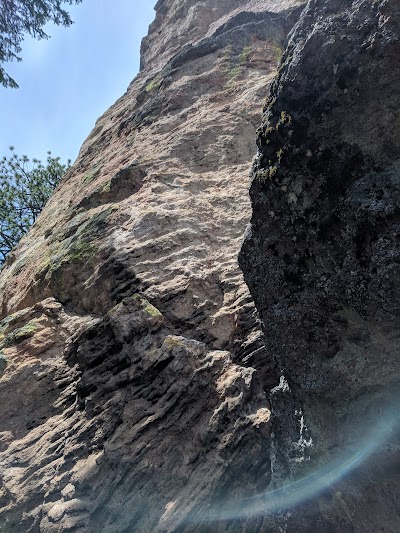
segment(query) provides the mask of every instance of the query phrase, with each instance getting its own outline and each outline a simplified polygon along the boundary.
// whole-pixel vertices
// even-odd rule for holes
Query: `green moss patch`
[[[146,92],[150,94],[156,91],[160,86],[162,82],[162,79],[157,77],[155,77],[147,84],[145,88]]]
[[[18,320],[24,312],[25,311],[21,310],[9,315],[0,321],[0,342],[3,340],[8,330],[12,329],[12,324]]]
[[[37,329],[37,325],[36,321],[32,320],[20,328],[16,329],[8,334],[4,336],[1,342],[1,348],[6,348],[19,343],[33,336]]]
[[[109,193],[111,190],[111,180],[107,180],[101,187],[100,186],[99,193]]]
[[[251,54],[253,50],[253,46],[249,45],[243,48],[239,55],[239,62],[242,64],[246,63],[248,61]]]
[[[231,81],[238,77],[242,72],[254,48],[250,45],[245,45],[242,49],[238,50],[234,50],[233,46],[230,45],[225,48],[224,53],[224,60],[226,64],[225,71],[230,81]]]
[[[154,306],[140,294],[136,294],[132,296],[132,298],[140,303],[144,311],[152,317],[162,317],[162,313]]]
[[[182,339],[178,337],[170,336],[169,336],[165,338],[163,345],[166,349],[170,350],[172,349],[183,345]]]
[[[101,165],[98,165],[86,173],[83,178],[82,181],[83,184],[87,185],[94,181],[99,175],[101,170]]]
[[[90,218],[85,221],[82,220],[82,214],[77,215],[76,220],[72,220],[68,225],[64,233],[58,235],[58,242],[56,246],[52,246],[49,251],[49,257],[45,259],[41,268],[51,275],[63,268],[64,265],[72,263],[79,263],[84,264],[92,261],[97,251],[96,240],[104,231],[107,227],[108,217],[118,208],[115,206],[109,206],[108,208],[96,213]]]

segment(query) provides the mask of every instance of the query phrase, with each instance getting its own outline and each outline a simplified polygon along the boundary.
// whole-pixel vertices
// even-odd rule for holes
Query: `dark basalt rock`
[[[400,252],[399,248],[400,206],[400,4],[395,0],[350,2],[311,0],[293,31],[279,74],[273,85],[258,135],[259,153],[253,169],[252,197],[253,217],[241,251],[240,262],[263,323],[268,347],[290,387],[285,404],[302,410],[313,444],[309,449],[311,470],[350,449],[358,450],[378,438],[381,423],[392,426],[398,407],[400,376],[399,344],[400,334]],[[337,502],[320,498],[310,516],[300,510],[287,521],[287,531],[398,531],[400,527],[399,478],[392,466],[400,461],[398,433],[392,431],[375,449],[374,461],[370,457],[341,487],[341,524],[337,515]],[[302,476],[302,470],[290,455],[294,438],[291,423],[278,401],[275,417],[277,445],[291,472]],[[328,519],[324,527],[316,525],[322,513]]]

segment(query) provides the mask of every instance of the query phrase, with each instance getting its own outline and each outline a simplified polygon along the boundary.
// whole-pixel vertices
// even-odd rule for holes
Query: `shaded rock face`
[[[266,391],[276,383],[274,364],[266,351],[252,301],[237,263],[237,254],[250,211],[247,195],[249,166],[261,108],[289,30],[300,14],[299,1],[165,1],[158,2],[156,18],[142,47],[142,70],[122,98],[99,119],[75,162],[33,228],[9,258],[0,278],[1,318],[0,333],[0,531],[42,532],[221,531],[254,530],[255,522],[247,518],[233,523],[216,512],[221,501],[235,501],[264,491],[271,481],[270,407]]]
[[[125,299],[101,319],[68,315],[60,304],[50,299],[12,316],[4,327],[6,357],[9,361],[3,384],[1,450],[2,470],[1,481],[2,531],[164,531],[181,522],[196,503],[224,491],[235,490],[235,468],[246,473],[249,484],[267,484],[269,477],[269,410],[265,393],[254,379],[255,370],[234,365],[227,352],[209,351],[203,343],[170,334],[162,315],[141,296]],[[245,442],[258,458],[257,464],[239,451]]]
[[[288,381],[284,392],[281,388],[272,399],[276,436],[283,476],[305,472],[294,462],[291,445],[297,438],[289,411],[302,410],[303,422],[308,428],[310,467],[315,468],[346,452],[349,466],[358,454],[370,455],[347,480],[339,482],[307,509],[292,513],[287,522],[287,531],[312,531],[319,519],[318,531],[400,531],[399,484],[399,436],[395,426],[398,410],[400,375],[399,345],[400,271],[399,231],[400,227],[400,115],[399,64],[400,8],[397,0],[347,2],[310,0],[293,32],[279,74],[273,85],[258,135],[259,154],[254,166],[251,193],[253,215],[241,253],[240,262],[263,323],[269,352],[275,354],[280,371]]]

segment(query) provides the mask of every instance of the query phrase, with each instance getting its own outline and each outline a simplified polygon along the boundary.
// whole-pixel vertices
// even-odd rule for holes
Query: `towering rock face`
[[[249,213],[245,192],[248,185],[249,162],[254,154],[253,134],[260,121],[260,107],[283,50],[285,37],[295,18],[289,8],[299,2],[213,2],[185,1],[158,2],[156,19],[143,43],[143,70],[122,98],[100,118],[82,148],[78,159],[38,222],[9,261],[0,281],[2,317],[31,305],[46,297],[54,297],[70,310],[83,314],[103,315],[124,296],[140,290],[153,301],[174,325],[217,348],[232,349],[239,341],[241,354],[246,349],[240,341],[252,343],[253,333],[248,340],[241,329],[251,322],[240,318],[252,306],[238,268],[236,254]]]
[[[160,0],[156,6],[156,17],[142,46],[141,72],[118,102],[99,119],[74,164],[33,229],[8,260],[0,279],[0,532],[247,532],[399,532],[399,447],[397,426],[399,369],[399,158],[400,154],[399,7],[395,0],[310,0],[306,8],[294,0]],[[241,265],[262,319],[265,343],[236,259],[251,209],[247,198],[248,172],[260,111],[290,29],[296,23],[265,109],[251,191],[253,214],[241,255]]]
[[[272,360],[265,350],[254,307],[235,259],[250,212],[247,196],[248,170],[262,105],[290,28],[301,11],[300,1],[208,0],[161,0],[156,7],[156,18],[142,47],[142,70],[123,97],[99,119],[75,162],[32,230],[8,260],[0,280],[1,321],[0,326],[0,531],[43,532],[83,531],[88,532],[237,530],[237,523],[222,522],[210,525],[205,519],[217,516],[209,504],[256,494],[270,485],[270,410],[266,391],[276,382]]]
[[[310,0],[292,35],[279,74],[273,85],[258,137],[259,154],[254,168],[251,192],[253,214],[241,255],[241,265],[261,316],[266,335],[268,351],[276,355],[280,371],[287,381],[272,397],[272,406],[275,411],[275,434],[282,464],[286,463],[285,475],[291,473],[301,477],[302,470],[293,460],[293,417],[287,416],[289,405],[301,415],[303,428],[308,427],[308,468],[334,461],[335,470],[324,471],[325,479],[332,483],[353,466],[359,466],[351,477],[325,492],[307,511],[293,512],[287,521],[287,531],[400,531],[399,433],[396,425],[399,409],[400,361],[399,357],[400,261],[399,241],[400,219],[400,64],[400,6],[396,0],[369,1],[355,0],[351,2]]]

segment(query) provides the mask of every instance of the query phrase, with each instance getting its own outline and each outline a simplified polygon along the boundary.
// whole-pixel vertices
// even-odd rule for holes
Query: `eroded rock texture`
[[[237,264],[237,252],[251,210],[247,199],[248,171],[262,104],[285,43],[286,35],[300,14],[299,1],[212,0],[198,1],[161,0],[142,50],[142,70],[121,99],[99,119],[75,162],[32,230],[8,260],[0,280],[1,317],[0,328],[0,532],[93,532],[238,531],[238,527],[254,528],[245,521],[207,523],[209,505],[262,492],[270,484],[270,411],[267,390],[276,382],[273,364],[264,347],[255,309]]]
[[[251,190],[253,214],[241,255],[241,264],[261,317],[266,334],[267,349],[276,356],[280,370],[289,384],[276,392],[275,431],[281,466],[286,462],[286,470],[278,475],[301,475],[303,471],[293,459],[293,443],[297,439],[288,412],[290,401],[308,428],[312,470],[347,452],[347,460],[339,468],[352,467],[351,460],[365,452],[365,462],[347,478],[326,489],[323,497],[287,517],[287,531],[394,532],[400,530],[399,436],[394,424],[399,408],[400,358],[399,281],[400,177],[400,6],[396,0],[368,1],[334,1],[310,0],[294,30],[278,76],[274,82],[258,137],[259,155],[256,162]]]

